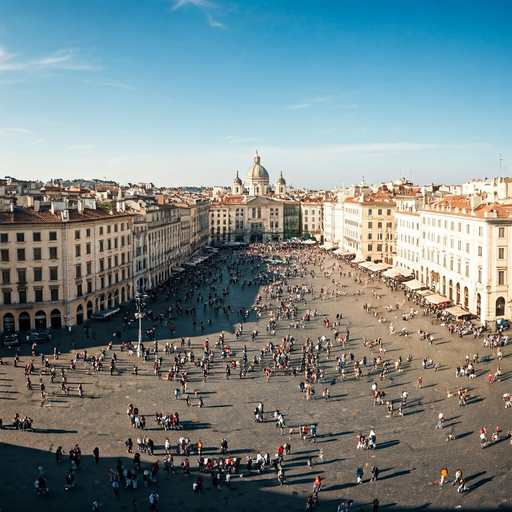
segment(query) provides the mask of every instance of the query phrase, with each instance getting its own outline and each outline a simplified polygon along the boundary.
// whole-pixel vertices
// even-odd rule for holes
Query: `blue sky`
[[[77,178],[105,178],[126,182],[150,181],[160,186],[201,185],[230,185],[237,169],[243,179],[257,149],[273,183],[282,171],[287,182],[297,188],[332,188],[365,180],[372,183],[405,177],[417,183],[452,183],[499,175],[499,156],[502,152],[502,175],[512,175],[512,30],[512,3],[507,1],[378,1],[352,0],[215,2],[207,0],[1,0],[0,5],[0,176],[9,175],[24,179]]]

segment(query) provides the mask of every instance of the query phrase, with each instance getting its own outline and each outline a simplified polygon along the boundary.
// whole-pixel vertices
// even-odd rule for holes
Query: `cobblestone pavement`
[[[54,342],[59,342],[61,352],[55,384],[43,375],[49,401],[41,406],[37,374],[32,377],[33,391],[26,390],[23,367],[31,358],[29,345],[23,344],[20,368],[12,367],[14,349],[0,349],[5,364],[0,367],[0,402],[4,428],[0,433],[0,452],[4,470],[0,487],[1,511],[91,511],[93,501],[99,501],[101,511],[134,510],[146,510],[151,489],[160,494],[160,509],[183,512],[228,510],[249,511],[276,509],[303,511],[316,475],[321,475],[324,483],[316,511],[335,511],[343,499],[354,499],[353,510],[372,510],[371,502],[378,497],[381,510],[509,509],[512,446],[505,433],[512,427],[512,409],[504,409],[503,394],[512,390],[508,351],[506,346],[501,382],[488,383],[487,375],[497,369],[495,350],[483,348],[482,339],[457,338],[422,314],[404,323],[400,313],[410,308],[401,292],[393,293],[382,283],[357,284],[351,277],[327,276],[311,263],[321,277],[289,279],[288,284],[307,284],[319,292],[321,287],[334,289],[333,278],[345,285],[346,296],[324,300],[307,295],[307,305],[299,304],[300,316],[308,307],[319,311],[303,330],[289,327],[291,322],[279,321],[275,341],[290,333],[298,341],[291,362],[297,365],[305,338],[332,337],[332,330],[322,325],[326,315],[332,322],[338,312],[343,314],[340,331],[350,328],[351,340],[346,348],[334,343],[329,360],[323,352],[319,360],[326,373],[325,383],[317,383],[315,399],[308,401],[298,388],[303,376],[274,376],[268,383],[261,368],[249,373],[247,379],[240,379],[235,371],[227,381],[217,348],[212,374],[204,384],[199,371],[189,366],[189,389],[198,391],[206,407],[187,407],[186,401],[173,399],[177,383],[157,379],[151,363],[139,362],[140,376],[130,374],[136,357],[119,351],[119,342],[111,333],[122,330],[122,339],[137,338],[135,327],[127,333],[122,327],[123,316],[135,313],[132,303],[110,322],[93,324],[96,339],[87,339],[81,330],[56,332],[53,342],[39,348],[51,357]],[[139,432],[132,429],[125,410],[130,402],[147,417],[147,435],[155,441],[155,456],[142,454],[142,471],[157,459],[162,463],[164,438],[169,437],[174,453],[179,435],[188,436],[194,444],[201,438],[206,456],[217,457],[222,437],[229,441],[229,453],[245,462],[246,456],[269,452],[273,457],[279,445],[289,441],[292,451],[284,460],[285,485],[279,486],[274,470],[235,476],[220,489],[212,488],[210,477],[204,473],[204,491],[194,495],[192,485],[198,475],[195,453],[191,457],[191,476],[159,472],[158,481],[147,488],[140,483],[137,489],[121,489],[117,498],[111,490],[108,474],[119,458],[131,469],[132,463],[124,444],[128,436],[135,440]],[[259,291],[256,286],[231,285],[226,301],[234,311],[228,316],[198,307],[196,327],[185,313],[175,320],[176,337],[190,337],[196,357],[200,355],[205,337],[215,341],[220,330],[226,330],[226,340],[239,360],[245,343],[250,361],[271,339],[266,330],[267,318],[257,319],[253,312],[245,323],[243,337],[237,342],[234,333],[240,319],[237,309],[251,307]],[[391,370],[381,383],[378,372],[356,380],[351,370],[345,383],[338,379],[335,357],[351,350],[357,361],[365,356],[371,361],[377,352],[363,345],[363,338],[382,338]],[[112,340],[119,362],[120,375],[110,376],[108,370],[94,374],[81,363],[69,375],[70,397],[60,391],[60,366],[68,366],[73,353],[84,349],[97,354]],[[68,456],[61,465],[55,462],[55,448],[61,444],[65,454],[77,443],[84,454],[74,490],[64,490]],[[398,402],[403,390],[409,394],[403,417],[388,417],[385,405],[373,405],[370,386],[375,379],[388,398]],[[455,378],[455,366],[472,354],[491,355],[491,361],[476,364],[476,379]],[[155,412],[179,412],[185,430],[166,432],[156,427]],[[14,413],[33,417],[35,432],[20,432],[9,427]],[[498,442],[481,450],[478,439],[481,426],[492,432],[498,425],[503,431]],[[357,450],[356,433],[367,435],[371,428],[377,432],[376,450]],[[318,441],[300,441],[296,430],[299,425],[318,423]],[[50,494],[38,497],[33,486],[40,465],[46,471]],[[451,484],[456,468],[462,468],[469,490],[459,494]],[[287,427],[282,436],[269,415],[276,408],[284,414]],[[461,385],[468,388],[469,404],[459,407],[457,396],[447,396]],[[162,295],[147,307],[158,313],[166,311],[169,304]],[[265,422],[254,424],[253,408],[264,401]],[[224,270],[222,283],[218,275],[208,277],[219,290],[228,285],[228,272]],[[434,334],[434,344],[419,340],[417,332],[420,328]],[[171,332],[162,325],[156,330],[161,348]],[[384,323],[362,309],[365,302],[386,318]],[[424,356],[438,363],[439,370],[421,369]],[[389,335],[389,322],[394,322],[397,333],[405,326],[410,336]],[[448,485],[437,485],[442,467],[448,467]],[[381,471],[377,482],[370,482],[371,469],[376,464]],[[393,363],[400,355],[404,361],[402,374],[395,371]],[[356,485],[356,469],[364,468],[363,485]],[[385,305],[399,301],[400,310],[386,313]],[[447,418],[441,430],[435,428],[439,412]],[[100,450],[100,462],[96,464],[91,453],[96,445]],[[322,388],[330,389],[331,401],[322,400]],[[243,279],[253,279],[250,269],[243,266]],[[256,326],[260,334],[253,343],[249,334]],[[80,399],[75,388],[82,383],[85,397]],[[164,356],[163,369],[166,374],[171,357]],[[423,388],[418,390],[417,377],[423,377]],[[154,323],[144,319],[144,332]],[[175,455],[177,469],[184,457]],[[194,298],[183,306],[197,306]],[[40,368],[40,357],[35,358],[35,367]],[[330,255],[326,261],[329,266],[334,260]],[[306,465],[310,456],[314,466]],[[344,263],[344,272],[352,270]]]

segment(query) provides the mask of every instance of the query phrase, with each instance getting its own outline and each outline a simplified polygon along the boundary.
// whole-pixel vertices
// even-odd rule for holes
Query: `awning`
[[[331,242],[323,242],[325,243],[319,246],[319,247],[323,249],[329,250],[333,248],[334,246],[335,245]]]
[[[446,309],[445,311],[451,315],[457,318],[463,318],[461,317],[471,316],[471,313],[465,310],[458,306],[454,306]]]
[[[421,290],[417,291],[417,294],[423,297],[425,297],[429,295],[433,295],[435,293],[427,289],[424,290]]]
[[[405,286],[411,290],[419,290],[427,287],[422,283],[416,279],[414,279],[410,281],[404,283]]]
[[[317,243],[317,241],[315,240],[309,239],[302,241],[302,244],[308,245],[312,245]]]
[[[186,265],[194,267],[196,266],[196,262],[191,261],[188,261],[183,263],[185,265]]]
[[[173,272],[177,272],[180,273],[184,271],[185,269],[182,267],[173,267],[172,270]]]
[[[390,278],[395,278],[399,276],[403,276],[403,272],[395,268],[390,268],[382,273],[382,276]]]
[[[365,261],[358,264],[360,268],[361,267],[366,269],[370,269],[370,268],[373,264],[374,263],[367,261]]]
[[[433,294],[426,297],[426,300],[430,303],[435,305],[448,304],[453,301],[449,299],[440,295],[436,294]]]
[[[369,270],[371,270],[375,272],[377,272],[388,269],[390,266],[389,264],[383,263],[373,263]]]

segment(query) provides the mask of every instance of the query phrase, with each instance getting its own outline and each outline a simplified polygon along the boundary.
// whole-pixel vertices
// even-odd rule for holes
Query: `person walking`
[[[379,476],[380,471],[377,466],[373,466],[372,471],[372,477],[370,481],[371,482],[376,481],[378,478],[378,474]]]
[[[99,461],[99,448],[97,447],[95,447],[93,451],[94,459],[97,464]]]
[[[444,415],[441,411],[438,416],[438,420],[437,424],[435,428],[443,429],[443,424],[445,420]]]
[[[357,484],[362,484],[363,482],[363,478],[364,472],[362,468],[358,468],[356,472]]]

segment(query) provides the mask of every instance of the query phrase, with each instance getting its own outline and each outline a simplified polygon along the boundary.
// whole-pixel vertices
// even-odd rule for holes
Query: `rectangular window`
[[[50,291],[50,297],[52,301],[58,301],[59,299],[59,289],[57,288],[51,288]]]
[[[1,233],[0,236],[0,242],[3,243],[7,243],[8,241],[8,233]]]
[[[112,239],[108,239],[107,242],[107,250],[111,250],[112,249],[111,240]],[[225,224],[225,221],[224,222]]]
[[[391,209],[387,209],[387,213],[386,214],[387,216],[391,216]]]
[[[102,277],[100,279],[100,287],[101,289],[105,288],[105,279],[106,278]]]
[[[43,302],[43,289],[39,288],[34,290],[35,294],[35,302]]]
[[[19,303],[23,304],[27,303],[27,294],[26,289],[21,289],[18,291],[19,297]]]
[[[9,260],[9,250],[7,249],[2,249],[0,255],[1,253],[1,261],[8,262]]]
[[[51,281],[57,281],[58,279],[58,267],[50,267],[49,272]]]
[[[86,254],[91,254],[91,245],[92,244],[88,243],[86,245]]]
[[[368,209],[368,215],[371,216],[372,216],[372,209]]]
[[[477,251],[478,256],[481,257],[483,254],[483,250],[482,246],[478,246]]]
[[[57,259],[57,248],[55,247],[50,247],[49,250],[49,255],[50,259]]]
[[[17,249],[17,260],[20,261],[25,261],[25,249]]]
[[[10,284],[10,270],[2,270],[2,284]]]
[[[125,238],[123,235],[121,238],[121,247],[124,247],[125,245]]]
[[[114,226],[114,232],[118,232],[118,226],[116,223]]]
[[[75,248],[75,257],[80,257],[81,255],[81,247],[80,245],[76,245]]]
[[[77,265],[75,268],[75,278],[80,278],[82,277],[81,266],[82,265]]]
[[[91,230],[92,229],[88,228],[86,230],[86,237],[90,237],[91,235]]]
[[[33,251],[33,258],[36,262],[37,261],[41,260],[41,248],[34,248]]]
[[[39,282],[37,281],[42,281],[42,268],[35,268],[33,269],[34,275],[34,281]]]
[[[41,233],[39,232],[34,232],[33,235],[33,241],[36,242],[40,242],[41,240]]]
[[[24,233],[17,233],[16,236],[17,242],[24,242],[25,240],[25,238]]]
[[[498,231],[498,237],[500,238],[504,238],[505,236],[505,229],[504,227],[500,227]]]
[[[478,282],[481,283],[482,283],[482,270],[480,267],[478,270]]]
[[[75,239],[80,239],[80,230],[75,230]]]
[[[26,276],[26,270],[18,270],[18,284],[20,285],[24,285],[27,283]]]
[[[368,250],[370,252],[374,251],[373,250],[373,248],[372,244],[368,244],[367,248],[368,247],[367,251]]]
[[[111,232],[111,227],[109,224],[107,227],[107,234],[110,234]]]
[[[10,304],[12,303],[11,298],[11,292],[9,291],[3,291],[4,300],[3,301],[5,305]]]
[[[502,260],[505,259],[505,248],[498,248],[498,259]]]
[[[99,271],[102,272],[105,270],[104,265],[104,259],[100,259],[99,262]]]
[[[368,229],[372,229],[372,222],[370,222],[372,221],[368,222]]]
[[[77,297],[81,296],[83,294],[82,291],[82,284],[80,283],[78,284],[77,285]]]
[[[49,239],[50,241],[54,241],[57,240],[57,232],[49,232]]]
[[[103,252],[104,250],[104,243],[102,239],[99,243],[99,252]]]
[[[481,225],[478,229],[478,236],[481,236],[479,237],[483,236],[483,228]]]
[[[503,270],[499,270],[498,273],[498,285],[504,285],[506,284],[505,277],[505,271]]]
[[[92,281],[88,281],[87,284],[87,292],[88,294],[92,293]]]
[[[91,275],[92,273],[92,262],[87,262],[86,267],[87,275]]]
[[[99,235],[103,235],[104,230],[103,226],[100,226],[99,229]]]

